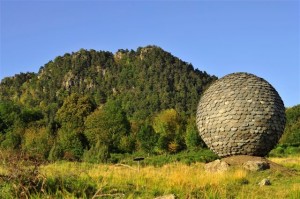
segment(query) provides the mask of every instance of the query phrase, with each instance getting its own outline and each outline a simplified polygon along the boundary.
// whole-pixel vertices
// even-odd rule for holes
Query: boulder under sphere
[[[285,115],[285,108],[283,102],[275,89],[264,79],[248,73],[232,73],[221,78],[213,83],[203,94],[198,105],[196,119],[198,129],[201,137],[208,147],[220,157],[224,157],[236,155],[266,156],[275,146],[278,142],[284,130],[286,120]]]

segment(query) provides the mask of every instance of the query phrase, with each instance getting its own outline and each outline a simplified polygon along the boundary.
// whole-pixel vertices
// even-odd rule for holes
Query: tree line
[[[0,84],[0,150],[17,150],[35,156],[54,161],[59,159],[88,161],[93,162],[108,162],[112,153],[131,153],[140,152],[150,154],[173,154],[185,150],[197,150],[206,146],[197,133],[195,118],[197,104],[203,91],[217,78],[197,69],[190,64],[185,62],[156,46],[147,46],[132,50],[119,50],[115,54],[105,51],[83,50],[59,56],[41,67],[38,73],[23,73],[3,79]],[[300,114],[299,105],[287,110],[287,126],[280,144],[288,144],[299,145],[299,122]]]
[[[93,162],[107,162],[111,153],[132,153],[138,151],[151,154],[176,153],[185,149],[194,150],[198,148],[204,147],[204,143],[199,136],[195,125],[195,121],[194,117],[184,118],[174,109],[167,109],[157,113],[145,121],[130,121],[122,108],[120,100],[109,100],[103,105],[97,107],[95,103],[87,96],[76,94],[72,94],[65,99],[63,104],[56,113],[53,121],[47,122],[43,112],[35,108],[27,108],[8,101],[0,103],[0,119],[1,135],[0,140],[2,149],[12,150],[21,150],[31,155],[51,160],[65,159],[68,160],[81,160]]]
[[[203,143],[198,135],[194,120],[197,104],[201,93],[217,78],[195,68],[190,64],[185,62],[156,46],[147,46],[132,50],[119,50],[115,54],[105,51],[83,50],[59,56],[41,67],[38,73],[23,73],[2,79],[0,86],[0,148],[8,150],[20,150],[29,154],[39,156],[51,160],[61,159],[95,161],[107,161],[111,153],[132,153],[138,151],[155,154],[174,153],[187,149],[202,147]]]

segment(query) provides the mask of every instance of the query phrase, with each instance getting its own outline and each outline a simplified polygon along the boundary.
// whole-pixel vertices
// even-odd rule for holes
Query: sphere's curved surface
[[[209,148],[222,157],[234,155],[244,155],[265,156],[276,145],[284,130],[285,124],[285,108],[283,102],[275,89],[267,81],[252,74],[246,73],[234,73],[225,76],[212,84],[204,93],[199,102],[196,115],[197,125],[200,135]]]

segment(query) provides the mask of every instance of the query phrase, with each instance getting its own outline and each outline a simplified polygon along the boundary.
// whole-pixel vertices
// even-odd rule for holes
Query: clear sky
[[[56,0],[50,1],[26,1],[0,0],[1,22],[0,79],[22,72],[38,72],[39,68],[57,56],[77,51],[81,48],[87,49],[104,50],[115,52],[119,49],[136,49],[141,46],[156,45],[187,62],[192,63],[194,67],[220,77],[233,72],[249,72],[261,77],[270,82],[280,94],[286,106],[292,106],[300,103],[300,8],[299,1],[285,0],[278,1],[266,0],[257,0],[181,1],[74,1],[70,0],[60,1]]]

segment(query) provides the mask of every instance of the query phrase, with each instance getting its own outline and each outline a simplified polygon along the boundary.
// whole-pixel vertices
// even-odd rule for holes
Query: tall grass
[[[289,156],[285,158],[274,157],[270,158],[269,159],[274,162],[289,168],[294,168],[292,169],[300,170],[300,155],[296,156]]]
[[[53,177],[61,175],[64,176],[76,176],[81,179],[89,180],[95,183],[98,191],[97,196],[121,196],[125,198],[152,198],[156,196],[173,193],[179,198],[270,198],[271,196],[285,198],[293,197],[298,195],[300,190],[298,183],[300,184],[298,177],[285,178],[284,176],[275,176],[269,171],[257,173],[251,173],[242,169],[232,169],[226,172],[212,173],[205,172],[203,163],[197,163],[189,165],[181,163],[174,163],[165,165],[161,167],[145,166],[138,170],[137,166],[115,165],[110,165],[62,162],[44,166],[41,171],[46,175]],[[273,184],[269,187],[259,187],[258,184],[261,179],[269,177]]]
[[[135,167],[131,167],[111,165],[92,165],[73,163],[63,163],[61,164],[54,164],[43,167],[42,171],[45,175],[53,177],[60,175],[75,175],[81,178],[88,178],[97,183],[100,195],[113,192],[123,194],[132,197],[142,196],[147,197],[154,197],[159,195],[171,193],[175,194],[179,197],[186,197],[205,196],[205,194],[222,196],[226,196],[226,190],[223,189],[223,185],[233,181],[238,181],[245,178],[247,174],[247,172],[243,170],[233,170],[228,172],[218,173],[208,173],[204,171],[203,164],[198,163],[188,166],[184,164],[180,163],[169,164],[162,167],[156,167],[150,166],[144,167],[139,170]]]
[[[38,173],[36,177],[43,176],[45,180],[39,191],[32,191],[30,197],[33,198],[152,198],[167,194],[175,194],[177,198],[272,198],[299,198],[300,194],[300,176],[285,176],[284,173],[277,173],[270,170],[259,172],[251,172],[238,168],[232,168],[227,172],[211,173],[204,171],[204,163],[192,163],[188,165],[180,162],[175,162],[164,165],[160,167],[152,165],[143,165],[139,168],[135,162],[131,165],[119,164],[97,164],[74,162],[66,162],[62,161],[46,165],[40,165]],[[287,158],[273,158],[271,160],[295,169],[299,174],[300,170],[300,157],[291,157]],[[7,181],[4,183],[0,183],[0,198],[15,198],[13,184]],[[258,184],[263,178],[270,178],[272,185],[261,187]],[[0,166],[0,174],[7,174],[7,169]]]

